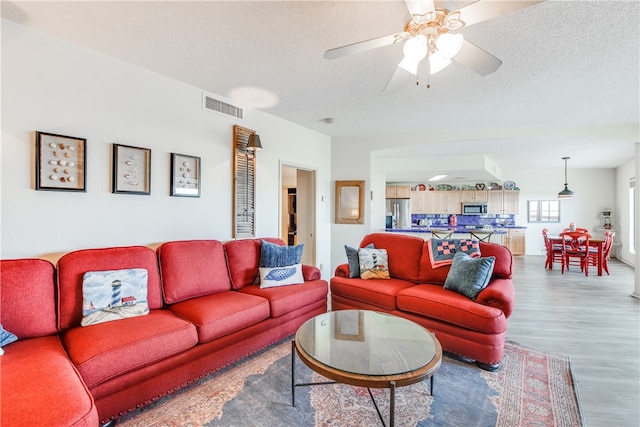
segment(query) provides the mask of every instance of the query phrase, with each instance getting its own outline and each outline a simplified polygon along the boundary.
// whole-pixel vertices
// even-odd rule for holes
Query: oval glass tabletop
[[[322,314],[305,322],[297,331],[296,338],[300,346],[310,357],[327,366],[346,372],[363,375],[380,376],[396,375],[414,371],[425,366],[433,360],[437,351],[437,346],[431,333],[423,327],[411,321],[397,316],[366,310],[342,310]]]

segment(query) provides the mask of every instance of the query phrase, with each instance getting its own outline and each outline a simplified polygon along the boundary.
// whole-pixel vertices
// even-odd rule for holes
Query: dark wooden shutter
[[[255,181],[256,161],[254,152],[247,150],[248,139],[250,135],[255,134],[255,131],[236,125],[234,125],[233,140],[234,148],[233,155],[234,173],[233,198],[234,202],[233,217],[233,238],[248,238],[255,237]]]

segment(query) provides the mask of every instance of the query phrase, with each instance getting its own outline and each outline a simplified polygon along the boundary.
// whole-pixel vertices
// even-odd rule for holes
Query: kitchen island
[[[462,225],[445,227],[443,226],[434,227],[412,225],[411,227],[401,228],[386,228],[384,232],[391,232],[405,234],[423,238],[425,240],[433,238],[473,238],[487,242],[496,243],[503,245],[510,249],[514,256],[524,255],[525,245],[525,233],[526,227],[514,226],[495,227]]]

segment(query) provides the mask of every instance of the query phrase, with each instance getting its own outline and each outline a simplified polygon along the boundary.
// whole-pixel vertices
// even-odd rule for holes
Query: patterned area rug
[[[172,426],[375,426],[382,425],[366,389],[340,384],[296,388],[296,407],[291,406],[291,342],[286,340],[166,398],[118,420],[117,425],[125,427]],[[429,394],[428,381],[399,389],[396,393],[396,426],[505,426],[541,426],[574,427],[583,425],[580,409],[569,360],[564,356],[545,353],[507,341],[502,367],[496,372],[483,371],[472,364],[446,356],[434,379],[434,397]],[[310,370],[296,357],[296,382],[314,382],[327,380]],[[385,389],[371,389],[383,415],[388,416],[389,391]]]

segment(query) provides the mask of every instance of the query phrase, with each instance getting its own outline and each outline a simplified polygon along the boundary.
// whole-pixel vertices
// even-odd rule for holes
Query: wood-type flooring
[[[507,339],[533,348],[568,355],[572,363],[585,424],[590,427],[640,427],[640,299],[631,297],[634,285],[634,269],[615,259],[609,262],[610,275],[597,276],[595,267],[591,267],[588,278],[575,267],[570,271],[562,274],[558,265],[551,271],[544,269],[544,256],[514,257],[514,283],[516,294],[515,310],[509,320]]]

